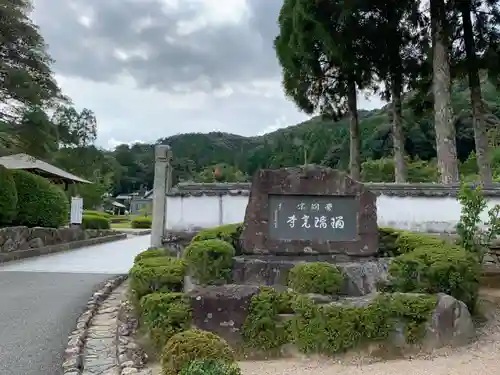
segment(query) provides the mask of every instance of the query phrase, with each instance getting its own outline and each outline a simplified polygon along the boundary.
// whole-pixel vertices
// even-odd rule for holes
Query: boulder
[[[259,293],[260,286],[243,285],[227,284],[225,285],[201,287],[196,287],[188,293],[191,302],[192,312],[192,323],[194,327],[215,333],[227,340],[230,344],[237,345],[242,343],[242,338],[241,331],[248,314],[248,309],[253,296]]]
[[[466,305],[462,302],[447,294],[441,293],[438,296],[438,301],[427,328],[426,336],[423,344],[431,348],[435,348],[445,346],[456,346],[468,343],[475,336],[475,330],[471,315]]]
[[[268,256],[267,259],[242,256],[240,257],[235,257],[235,263],[233,267],[233,279],[235,283],[240,284],[264,285],[275,286],[286,286],[288,281],[288,273],[294,266],[303,261],[297,261]],[[377,283],[387,281],[390,259],[378,259],[378,260],[359,262],[347,262],[335,264],[345,274],[345,280],[340,292],[341,295],[350,296],[361,296],[370,294],[376,291]],[[309,261],[326,261],[322,259],[312,259]]]

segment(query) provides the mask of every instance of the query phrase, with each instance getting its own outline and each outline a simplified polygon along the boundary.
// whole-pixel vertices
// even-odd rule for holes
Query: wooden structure
[[[8,169],[18,169],[27,171],[41,176],[56,184],[64,184],[66,190],[69,184],[91,184],[91,182],[81,178],[45,162],[26,154],[16,154],[14,155],[0,157],[0,165],[2,165]]]

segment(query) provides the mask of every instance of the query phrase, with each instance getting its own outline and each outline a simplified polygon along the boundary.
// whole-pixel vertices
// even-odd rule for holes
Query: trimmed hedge
[[[418,248],[408,253],[396,257],[389,267],[390,280],[387,288],[391,291],[403,292],[436,293],[440,292],[448,294],[462,301],[468,306],[469,310],[473,311],[477,301],[481,268],[476,258],[461,247],[446,245],[439,247],[426,245]]]
[[[312,262],[308,263],[301,263],[294,266],[290,271],[288,275],[289,281],[288,286],[298,293],[312,293],[330,295],[337,294],[341,287],[344,280],[343,275],[335,265],[322,262]]]
[[[104,216],[87,214],[84,214],[82,218],[82,228],[85,229],[104,229],[102,230],[110,229],[110,220]]]
[[[132,228],[141,229],[150,229],[152,225],[152,219],[149,217],[134,217],[131,222],[131,226]]]
[[[436,305],[437,297],[433,295],[380,294],[369,304],[363,307],[338,304],[319,305],[305,295],[290,295],[286,297],[272,288],[264,287],[259,294],[253,297],[242,332],[247,347],[269,352],[276,351],[285,344],[292,343],[302,352],[331,355],[371,341],[384,340],[402,324],[405,330],[405,337],[408,344],[415,344],[420,340],[425,332],[426,324],[429,320]],[[295,314],[291,319],[286,320],[280,319],[280,314],[290,314],[284,302],[288,298]]]
[[[142,315],[142,319],[148,331],[151,340],[154,346],[157,350],[161,350],[170,338],[175,334],[189,329],[191,320],[191,308],[189,298],[182,293],[153,293],[143,297],[140,301]]]
[[[228,363],[218,360],[194,360],[187,364],[181,371],[178,375],[242,375],[241,370],[236,363]]]
[[[1,165],[0,166],[0,226],[4,225],[8,225],[12,223],[15,218],[17,214],[17,210],[18,198],[17,190],[13,176],[10,170]]]
[[[230,364],[234,363],[235,359],[234,352],[225,340],[213,333],[196,329],[192,329],[176,334],[169,339],[162,352],[162,365],[163,375],[178,375],[183,368],[194,360],[218,360]]]
[[[226,283],[231,279],[233,260],[235,253],[234,247],[229,243],[222,240],[213,239],[211,240],[202,240],[192,242],[184,251],[184,257],[188,265],[191,274],[197,282],[203,285],[221,284]]]
[[[22,225],[30,227],[46,227],[57,228],[67,223],[69,216],[69,202],[63,190],[42,177],[22,170],[13,170],[12,175],[16,185],[18,197],[18,210],[15,222],[18,225]]]
[[[386,340],[398,327],[402,323],[404,327],[406,342],[410,344],[415,344],[424,337],[426,324],[429,320],[436,305],[437,297],[432,295],[414,295],[390,294],[388,295],[380,295],[368,305],[363,307],[354,306],[328,305],[317,305],[309,299],[304,297],[297,298],[294,305],[295,311],[298,315],[292,322],[290,331],[295,345],[304,353],[317,353],[329,355],[352,348],[367,342]]]
[[[186,265],[184,261],[175,258],[165,257],[147,257],[141,259],[133,266],[129,272],[129,278],[130,282],[129,286],[134,304],[138,307],[140,299],[149,294],[157,292],[182,292],[183,288],[184,278],[186,271]]]
[[[83,213],[85,215],[101,216],[106,218],[109,219],[113,216],[112,215],[106,212],[93,210],[84,210]]]
[[[260,292],[252,298],[246,319],[243,327],[242,334],[245,342],[248,347],[266,351],[280,348],[283,345],[290,341],[289,328],[289,322],[284,322],[279,318],[279,314],[293,313],[292,304],[293,296],[286,292],[280,293],[270,287],[263,287]]]
[[[136,255],[134,259],[134,263],[137,263],[142,260],[148,258],[160,257],[164,257],[168,256],[168,255],[165,249],[161,248],[159,249],[149,249],[142,252]]]
[[[235,224],[231,224],[220,226],[213,228],[201,231],[194,237],[193,236],[192,242],[202,241],[206,240],[217,239],[225,241],[231,243],[235,250],[235,255],[241,255],[240,237],[242,232],[243,223],[237,223]]]

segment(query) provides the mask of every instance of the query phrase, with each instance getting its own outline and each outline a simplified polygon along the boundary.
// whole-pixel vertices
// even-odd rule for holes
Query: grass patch
[[[130,229],[131,227],[131,222],[129,221],[126,222],[114,223],[111,224],[111,228],[114,229]]]

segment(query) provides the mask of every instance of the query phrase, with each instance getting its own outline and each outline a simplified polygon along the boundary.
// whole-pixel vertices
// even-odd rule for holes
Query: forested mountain
[[[346,169],[349,159],[348,118],[337,121],[320,117],[315,117],[308,121],[295,125],[258,137],[244,137],[233,134],[215,132],[206,134],[196,133],[181,134],[161,139],[156,142],[171,145],[174,157],[175,181],[184,180],[207,181],[214,179],[213,172],[218,164],[226,174],[221,178],[230,180],[247,178],[260,168],[275,168],[299,165],[306,163],[326,165],[337,168]],[[115,192],[129,192],[137,189],[143,184],[152,187],[154,162],[154,145],[138,144],[132,146],[120,145],[112,152],[103,152],[114,159],[119,167],[114,186]],[[377,110],[359,112],[362,140],[362,161],[385,158],[392,156],[392,143],[390,113],[388,106]],[[432,114],[425,111],[417,111],[404,107],[405,148],[409,158],[430,161],[436,157]],[[465,162],[474,147],[469,95],[466,83],[458,83],[454,84],[453,97],[453,106],[456,114],[457,146],[460,161]],[[500,116],[500,91],[486,81],[483,86],[484,99],[493,114]],[[496,143],[499,133],[493,127],[490,132],[491,142]]]

